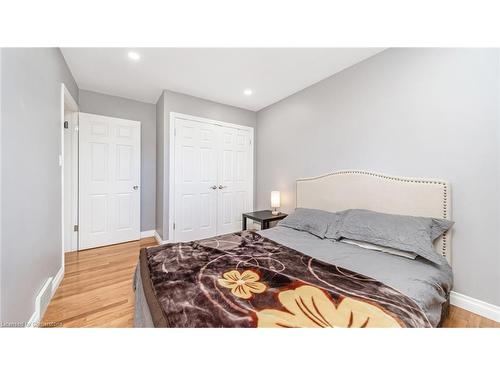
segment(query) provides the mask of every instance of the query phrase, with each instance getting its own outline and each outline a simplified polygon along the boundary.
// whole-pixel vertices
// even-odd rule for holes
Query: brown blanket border
[[[163,311],[154,291],[150,275],[148,261],[146,252],[148,248],[141,248],[139,257],[140,271],[140,275],[143,289],[147,304],[149,308],[153,323],[155,328],[165,328],[169,327],[168,320]]]

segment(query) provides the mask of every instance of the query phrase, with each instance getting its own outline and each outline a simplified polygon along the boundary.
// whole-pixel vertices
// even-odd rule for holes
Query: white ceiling
[[[246,109],[257,111],[369,57],[381,51],[381,48],[127,48],[62,48],[62,52],[78,85],[82,89],[128,98],[150,103],[156,103],[163,89],[174,91]],[[138,61],[132,61],[127,55],[129,51],[138,52],[142,58]],[[246,96],[242,92],[248,88],[252,89],[254,95]]]

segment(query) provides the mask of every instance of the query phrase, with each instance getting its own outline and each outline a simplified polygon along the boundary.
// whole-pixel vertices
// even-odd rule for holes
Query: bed
[[[411,259],[376,251],[368,251],[352,244],[320,238],[308,232],[280,226],[259,231],[245,231],[187,243],[166,244],[141,250],[134,280],[135,295],[135,327],[438,327],[446,315],[453,278],[451,267],[451,230],[447,231],[433,242],[434,250],[444,260],[438,265],[421,258]],[[389,176],[373,172],[352,170],[340,171],[317,177],[296,180],[296,207],[336,212],[352,209],[364,209],[388,214],[450,219],[450,188],[448,183],[438,180]]]

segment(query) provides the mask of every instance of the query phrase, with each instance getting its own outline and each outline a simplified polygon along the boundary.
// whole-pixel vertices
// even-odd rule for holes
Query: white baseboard
[[[450,303],[453,305],[498,322],[500,322],[500,307],[468,296],[452,291],[450,295]]]
[[[154,236],[158,244],[162,244],[162,239],[160,235],[155,231]]]
[[[64,266],[62,266],[55,275],[52,280],[51,291],[51,299],[52,299],[64,277]],[[35,310],[33,314],[30,318],[26,325],[27,328],[33,328],[38,327],[39,324],[42,318],[41,313],[35,305]]]
[[[25,327],[28,328],[35,328],[38,326],[40,319],[39,319],[37,311],[36,310],[30,318]]]
[[[155,236],[155,230],[150,230],[146,231],[142,231],[140,234],[140,237],[143,238],[151,237]]]
[[[167,240],[163,240],[159,234],[155,231],[154,234],[154,236],[156,240],[159,245],[164,244],[170,243],[173,242],[169,239]]]
[[[64,277],[64,267],[65,266],[61,267],[55,276],[53,280],[52,287],[52,297],[53,297]]]

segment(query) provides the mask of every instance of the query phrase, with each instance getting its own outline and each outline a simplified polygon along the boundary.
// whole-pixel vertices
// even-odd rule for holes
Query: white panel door
[[[188,241],[210,237],[217,234],[216,218],[217,183],[217,160],[218,138],[218,126],[193,120],[177,118],[174,124],[175,147],[174,152],[174,197],[175,201],[174,218],[174,241]]]
[[[84,249],[140,239],[140,122],[82,113],[79,116],[79,176],[80,210],[79,231],[80,249]]]
[[[250,131],[236,128],[221,126],[219,129],[219,140],[220,144],[219,148],[218,169],[218,205],[217,234],[225,234],[241,230],[242,226],[242,213],[247,212],[252,210],[251,199],[253,181],[252,158],[251,147],[252,149],[252,143]]]

